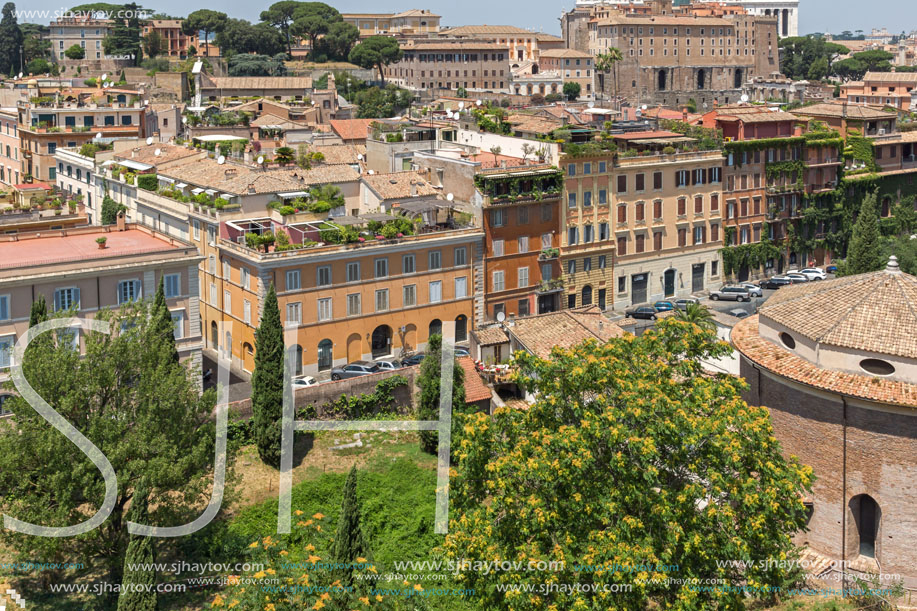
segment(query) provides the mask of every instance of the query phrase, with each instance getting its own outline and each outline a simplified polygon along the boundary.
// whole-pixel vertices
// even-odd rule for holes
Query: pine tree
[[[156,571],[152,568],[146,570],[135,567],[142,564],[151,566],[155,561],[155,553],[151,537],[130,535],[124,561],[122,590],[118,599],[117,611],[156,611],[158,607],[157,595],[154,588],[148,587],[156,584]],[[143,482],[134,491],[131,510],[131,521],[141,524],[148,524],[148,501],[149,491]]]
[[[442,335],[434,334],[428,338],[426,355],[422,362],[417,384],[420,389],[419,416],[420,420],[439,420]],[[456,431],[457,414],[465,410],[464,369],[455,361],[453,372],[452,406],[453,422],[453,437]],[[436,455],[438,444],[438,431],[420,431],[421,450]]]
[[[877,204],[877,191],[866,195],[861,203],[860,209],[853,230],[847,254],[845,273],[850,275],[876,271],[883,267],[883,262],[880,250]]]
[[[353,586],[353,570],[351,563],[363,562],[359,558],[371,561],[371,552],[367,541],[362,530],[360,510],[356,492],[357,480],[357,473],[354,465],[350,471],[344,486],[341,512],[332,550],[333,564],[339,568],[334,568],[334,580],[340,580],[342,587]]]
[[[44,295],[38,295],[37,299],[32,304],[30,312],[29,328],[34,327],[35,325],[48,319],[47,312],[47,307]]]
[[[272,283],[265,299],[261,320],[256,335],[255,367],[252,379],[252,403],[254,436],[261,459],[272,466],[279,466],[281,446],[281,425],[283,398],[284,350],[282,327],[275,289]]]
[[[171,344],[174,362],[179,362],[179,357],[177,349],[175,345],[174,330],[174,326],[164,293],[164,277],[161,275],[160,280],[154,299],[152,311],[151,313],[154,319],[154,324],[161,334],[166,343]]]

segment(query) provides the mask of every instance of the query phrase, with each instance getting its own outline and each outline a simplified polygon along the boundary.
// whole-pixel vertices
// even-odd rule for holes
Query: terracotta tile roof
[[[372,119],[348,119],[344,120],[330,120],[332,130],[342,139],[346,141],[351,140],[366,140],[368,127],[376,120]]]
[[[917,73],[911,72],[868,72],[862,77],[862,82],[909,83],[917,85]]]
[[[849,104],[829,103],[827,102],[799,108],[792,110],[791,113],[795,115],[808,116],[841,118],[845,117],[849,119],[859,120],[882,119],[894,118],[896,114],[865,106]]]
[[[317,152],[324,155],[324,163],[329,164],[354,164],[359,163],[358,155],[363,155],[364,161],[366,156],[366,148],[365,144],[344,144],[340,145],[311,146],[309,152]]]
[[[766,339],[759,337],[759,315],[755,315],[739,322],[732,330],[730,337],[733,344],[740,353],[758,366],[790,380],[813,387],[881,403],[913,407],[917,407],[917,385],[870,376],[847,373],[821,368]],[[790,286],[780,290],[788,290]]]
[[[530,351],[542,358],[548,358],[553,347],[570,348],[590,338],[602,342],[624,335],[625,331],[605,317],[597,306],[520,318],[518,317],[507,331]]]
[[[295,121],[269,113],[265,113],[250,122],[250,125],[256,127],[272,127],[276,126],[284,130],[297,129],[305,129],[309,127],[309,123],[303,122]]]
[[[155,166],[186,158],[204,156],[200,150],[166,143],[153,143],[155,144],[141,146],[128,150],[124,150],[114,155],[114,159],[119,160],[130,160],[146,164]],[[157,149],[161,154],[156,155]]]
[[[789,286],[776,293],[759,308],[760,317],[773,321],[817,342],[852,349],[913,358],[917,355],[917,335],[904,330],[917,329],[917,278],[899,271],[881,271]]]
[[[402,49],[406,51],[415,50],[430,50],[434,51],[439,50],[479,50],[494,51],[498,50],[507,51],[509,47],[505,44],[499,44],[486,41],[469,39],[446,41],[438,41],[434,39],[418,40],[413,39],[402,45]]]
[[[312,77],[283,76],[261,77],[219,77],[203,74],[203,89],[250,89],[255,90],[278,89],[312,89]]]
[[[727,121],[732,120],[741,121],[745,123],[784,122],[789,121],[801,121],[800,117],[790,113],[782,111],[770,111],[758,106],[753,107],[738,107],[722,109],[717,111],[717,119]]]
[[[450,36],[482,34],[499,35],[522,36],[528,36],[533,37],[537,33],[516,26],[508,25],[466,25],[440,31],[441,35]]]
[[[681,134],[669,131],[660,130],[658,131],[650,131],[628,132],[621,134],[612,134],[612,138],[619,140],[638,140],[652,138],[668,138],[683,137],[683,134]]]
[[[359,173],[348,165],[321,165],[308,170],[296,168],[260,170],[253,167],[232,163],[220,165],[213,159],[202,159],[192,164],[185,164],[160,171],[161,175],[189,184],[238,195],[255,194],[270,194],[288,191],[299,191],[314,185],[359,181]]]
[[[471,332],[476,338],[478,344],[482,346],[496,345],[499,344],[508,343],[509,339],[501,326],[495,326],[487,328],[477,329]]]
[[[732,21],[726,19],[713,17],[699,18],[687,16],[680,17],[672,16],[629,16],[621,15],[598,20],[598,25],[630,25],[641,26],[646,25],[695,26],[704,26],[733,27],[734,25]]]
[[[395,199],[417,196],[426,196],[435,195],[439,192],[431,186],[418,172],[412,171],[400,172],[383,174],[363,175],[362,180],[377,196],[384,200]]]
[[[562,121],[537,116],[522,114],[514,114],[507,117],[507,122],[511,124],[514,131],[539,134],[548,134],[563,127]]]
[[[551,49],[542,51],[539,53],[539,57],[544,58],[592,58],[591,54],[573,49],[567,48],[562,49]]]
[[[526,165],[522,158],[498,154],[495,159],[494,153],[485,152],[481,152],[467,157],[468,161],[480,162],[482,168],[486,169],[491,168],[501,167],[504,162],[508,168]]]
[[[474,361],[469,357],[459,357],[457,360],[464,370],[464,376],[465,398],[466,403],[475,403],[479,401],[488,400],[492,398],[492,391],[483,381],[480,375],[476,370]]]
[[[535,37],[538,42],[558,42],[563,43],[564,39],[563,38],[545,33],[536,33]]]

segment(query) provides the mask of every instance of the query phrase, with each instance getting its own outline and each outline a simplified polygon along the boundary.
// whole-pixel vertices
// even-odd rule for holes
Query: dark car
[[[636,319],[655,320],[658,312],[655,307],[648,305],[644,305],[640,306],[636,306],[629,309],[625,310],[625,316]]]
[[[378,372],[379,368],[377,364],[367,361],[358,361],[343,366],[343,367],[332,368],[331,377],[332,380],[338,380],[366,375]]]
[[[470,353],[468,349],[463,347],[454,347],[454,355],[457,357],[470,357]]]
[[[749,316],[749,312],[746,310],[737,308],[735,309],[728,310],[728,314],[734,317],[739,318],[744,318]]]
[[[790,280],[792,284],[803,283],[810,281],[808,277],[800,273],[788,273],[785,277]]]
[[[675,303],[671,301],[656,301],[653,305],[658,312],[670,311],[675,309],[676,307]]]
[[[409,367],[419,365],[426,355],[423,353],[418,353],[404,358],[400,361],[404,367]]]
[[[785,277],[781,276],[775,276],[760,283],[760,287],[763,289],[775,290],[788,285],[793,284],[791,280]]]
[[[826,273],[836,273],[837,271],[837,266],[835,265],[827,265],[825,269]]]

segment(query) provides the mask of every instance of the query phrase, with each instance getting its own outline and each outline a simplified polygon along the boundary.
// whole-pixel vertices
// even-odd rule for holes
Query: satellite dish
[[[451,119],[454,116],[452,110],[448,110],[447,113],[447,117]]]
[[[226,161],[225,156],[221,155],[220,155],[217,160],[217,162],[219,165],[223,165],[225,162]]]
[[[373,175],[375,173],[374,170],[370,169],[368,172],[369,175]]]
[[[595,103],[591,101],[587,103],[588,108],[594,108],[595,104]]]
[[[95,139],[97,139],[97,140],[102,138],[102,134],[103,133],[99,132],[95,134]]]
[[[358,161],[362,161],[363,160],[363,156],[362,154],[358,154],[357,157]]]
[[[635,116],[638,117],[638,118],[642,116],[642,111],[639,109],[638,108],[635,112]]]
[[[154,151],[154,155],[156,156],[160,156],[162,151],[158,148]]]
[[[749,101],[749,96],[746,94],[742,94],[742,95],[740,98],[741,102],[743,102],[744,103]]]
[[[482,101],[481,100],[477,100],[476,103],[476,105],[480,107],[482,105]]]
[[[463,110],[465,105],[465,103],[463,102],[459,102],[458,106],[459,110]]]
[[[264,163],[264,158],[263,156],[259,156],[257,159],[257,163],[260,165]]]
[[[18,75],[18,77],[20,80],[23,76],[23,74],[21,71]]]
[[[497,321],[501,323],[505,321],[506,317],[505,312],[501,311],[496,314]]]
[[[447,201],[451,201],[450,202],[454,200],[454,196],[452,192],[448,193],[446,197]]]
[[[103,76],[102,74],[101,79],[103,82],[107,80],[107,73],[103,73]]]
[[[187,117],[182,117],[182,122],[183,124],[187,124]]]
[[[146,144],[149,145],[150,145],[153,143],[153,139],[152,137],[148,137],[146,140]]]
[[[705,101],[703,104],[703,108],[706,109],[708,108],[708,105]]]
[[[645,104],[644,103],[641,107],[641,110],[646,111],[648,108],[649,107]]]

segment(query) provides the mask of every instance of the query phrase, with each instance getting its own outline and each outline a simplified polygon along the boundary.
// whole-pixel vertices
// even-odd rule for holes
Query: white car
[[[760,286],[749,282],[742,282],[737,285],[746,288],[750,294],[754,297],[763,297],[763,291]]]
[[[827,279],[827,276],[825,272],[822,268],[815,267],[811,268],[807,268],[800,270],[789,270],[786,274],[796,274],[805,276],[810,281]]]
[[[314,386],[318,384],[317,380],[311,376],[304,375],[302,376],[298,376],[293,378],[292,384],[294,389]]]

